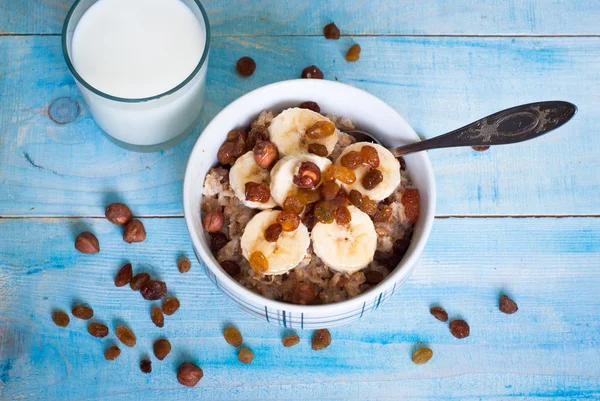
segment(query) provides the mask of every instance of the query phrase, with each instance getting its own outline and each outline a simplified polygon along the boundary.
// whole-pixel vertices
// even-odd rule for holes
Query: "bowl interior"
[[[184,185],[184,207],[186,223],[193,243],[200,256],[218,278],[228,284],[235,291],[243,292],[246,297],[258,299],[264,303],[282,304],[293,310],[296,305],[284,304],[264,298],[239,285],[222,270],[210,252],[206,236],[202,226],[200,210],[203,182],[208,170],[217,163],[216,155],[228,132],[235,128],[246,128],[264,109],[277,113],[289,107],[294,107],[305,101],[315,101],[321,106],[321,113],[349,117],[357,128],[371,133],[379,139],[383,145],[396,146],[417,141],[419,137],[403,118],[383,101],[359,89],[333,81],[302,79],[281,82],[262,87],[241,97],[226,107],[213,119],[200,136],[189,158]],[[430,231],[435,211],[435,184],[429,159],[425,151],[406,156],[405,160],[413,184],[420,190],[420,218],[416,225],[410,247],[399,266],[377,288],[404,280],[410,273],[422,251]],[[335,308],[343,304],[352,302],[362,303],[361,297],[366,296],[369,291],[350,300],[328,305],[311,306],[307,308]]]

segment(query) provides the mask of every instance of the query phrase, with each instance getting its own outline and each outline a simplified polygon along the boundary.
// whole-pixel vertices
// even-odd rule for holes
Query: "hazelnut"
[[[312,65],[303,69],[301,74],[301,78],[316,79],[323,79],[324,77],[323,73],[322,72],[319,68],[314,65]]]
[[[179,366],[177,373],[177,378],[180,383],[185,386],[192,387],[196,385],[200,380],[203,376],[203,372],[201,368],[190,362],[185,362]]]
[[[312,304],[315,299],[316,299],[317,295],[314,289],[310,284],[306,283],[299,283],[294,289],[291,300],[293,304],[307,305]]]
[[[143,242],[146,238],[146,232],[143,223],[136,219],[128,223],[125,227],[123,234],[123,238],[125,242],[129,243],[138,242]]]
[[[97,253],[100,251],[98,239],[90,232],[83,232],[76,237],[75,244],[75,248],[80,252],[86,254],[92,254]]]
[[[234,152],[235,144],[232,142],[224,142],[219,149],[217,154],[217,158],[219,162],[223,165],[234,164],[235,160]]]
[[[130,209],[126,205],[122,203],[112,203],[106,207],[105,211],[105,215],[108,220],[112,223],[118,225],[125,225],[130,221],[132,217],[132,213]]]
[[[203,226],[207,232],[219,232],[222,227],[224,223],[224,216],[222,212],[218,209],[217,209],[205,215],[203,219]]]
[[[321,179],[321,171],[315,163],[311,162],[302,162],[299,169],[297,174],[293,177],[294,184],[301,188],[310,189],[316,187],[319,183]]]
[[[269,141],[258,141],[253,150],[255,162],[262,168],[267,169],[271,167],[278,157],[278,150],[275,144]]]

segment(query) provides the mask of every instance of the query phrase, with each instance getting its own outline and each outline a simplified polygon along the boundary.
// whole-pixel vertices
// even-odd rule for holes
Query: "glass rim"
[[[193,0],[202,14],[205,27],[206,36],[205,45],[202,55],[197,65],[187,78],[170,90],[149,97],[139,98],[125,98],[111,95],[101,91],[91,85],[78,73],[73,64],[67,48],[67,31],[73,13],[82,0],[76,0],[70,9],[66,16],[63,26],[61,37],[63,55],[69,69],[74,78],[87,89],[99,96],[114,101],[128,103],[136,103],[145,102],[158,99],[176,92],[189,83],[199,72],[206,62],[208,56],[210,45],[210,27],[206,11],[199,0]]]

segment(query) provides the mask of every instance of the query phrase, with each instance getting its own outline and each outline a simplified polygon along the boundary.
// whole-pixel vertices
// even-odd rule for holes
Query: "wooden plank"
[[[504,1],[482,0],[460,0],[451,2],[440,0],[413,0],[391,3],[385,0],[338,2],[295,1],[265,0],[261,1],[207,0],[202,2],[207,10],[214,36],[277,35],[321,35],[323,26],[334,20],[344,34],[458,35],[509,35],[522,34],[545,35],[568,34],[600,34],[597,23],[600,12],[597,1],[589,0],[555,0],[550,3],[540,0],[510,0]],[[53,34],[60,33],[64,18],[73,0],[4,0],[0,6],[0,28],[4,33]]]
[[[193,257],[183,219],[144,219],[149,240],[132,246],[121,241],[119,228],[102,219],[0,219],[0,393],[5,400],[160,400],[208,399],[212,400],[287,399],[369,399],[457,400],[525,398],[530,399],[587,399],[600,397],[600,292],[600,218],[437,219],[420,266],[389,302],[356,324],[332,330],[333,345],[318,354],[310,350],[310,332],[301,332],[301,345],[285,350],[279,342],[285,331],[252,318],[237,308],[214,288],[195,261],[190,272],[182,276],[174,265],[180,254]],[[112,282],[115,271],[125,259],[133,262],[135,271],[146,270],[166,281],[171,292],[181,300],[181,310],[166,319],[165,328],[157,329],[149,320],[150,304],[128,288],[116,288]],[[95,309],[95,319],[108,323],[111,333],[116,322],[125,322],[136,332],[138,344],[134,349],[124,349],[118,361],[106,362],[102,355],[103,348],[115,340],[112,334],[102,341],[87,334],[85,322],[73,319],[67,329],[54,326],[49,315],[54,308],[69,310],[74,301],[89,303]],[[223,326],[233,323],[243,331],[245,344],[254,350],[256,358],[252,366],[243,366],[236,361],[236,351],[220,337]],[[451,336],[446,325],[429,316],[429,306],[444,305],[452,318],[461,317],[470,322],[471,336],[460,341]],[[140,357],[151,354],[151,342],[160,336],[170,339],[174,350],[163,363],[153,358],[153,374],[144,376],[137,367]],[[175,369],[184,359],[198,362],[206,374],[197,388],[185,389],[176,382]],[[102,249],[98,255],[81,255],[73,249],[73,236],[85,228],[97,233]],[[420,341],[435,351],[429,364],[417,367],[410,360],[411,352]],[[504,315],[496,309],[499,294],[508,293],[520,306],[515,315]]]
[[[362,56],[359,62],[350,65],[343,60],[343,43],[307,37],[257,38],[220,38],[215,40],[211,54],[205,107],[202,120],[193,135],[177,147],[159,153],[139,154],[119,149],[102,135],[91,119],[62,59],[59,37],[2,37],[0,41],[0,58],[3,62],[3,100],[0,105],[0,117],[3,135],[0,141],[0,216],[90,215],[102,216],[105,203],[119,199],[126,201],[138,215],[181,215],[181,189],[186,160],[199,132],[220,109],[244,93],[268,83],[299,77],[302,67],[315,63],[322,68],[327,78],[354,85],[382,98],[399,111],[420,134],[430,138],[503,108],[527,102],[554,99],[570,100],[579,106],[579,112],[571,122],[560,130],[528,143],[495,148],[479,153],[469,148],[429,151],[437,177],[439,215],[600,214],[600,168],[600,137],[594,133],[600,124],[600,98],[597,92],[600,80],[600,38],[405,38],[399,37],[361,38]],[[70,124],[58,125],[48,118],[47,107],[59,97],[67,97],[82,106],[80,115]],[[258,65],[257,71],[249,80],[237,77],[233,65],[242,54],[254,57]]]

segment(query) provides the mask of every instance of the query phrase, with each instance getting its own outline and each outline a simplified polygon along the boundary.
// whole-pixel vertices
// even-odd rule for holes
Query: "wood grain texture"
[[[357,324],[332,330],[333,345],[318,354],[310,350],[310,332],[301,332],[301,345],[285,350],[280,343],[284,331],[255,319],[238,309],[214,288],[195,261],[189,274],[179,274],[174,263],[181,254],[193,257],[183,219],[144,219],[149,240],[133,245],[122,242],[119,228],[102,219],[0,219],[0,397],[4,400],[169,400],[202,399],[212,400],[289,399],[356,399],[458,400],[523,398],[532,399],[594,399],[600,396],[600,292],[600,218],[437,219],[420,266],[389,302]],[[166,318],[164,329],[156,328],[149,319],[150,303],[127,287],[115,288],[112,277],[125,260],[133,262],[135,272],[145,270],[166,281],[170,292],[181,300],[181,310]],[[73,319],[67,328],[56,327],[49,318],[54,308],[69,311],[74,302],[87,302],[95,311],[94,320],[108,323],[111,333],[104,341],[87,335],[85,322]],[[123,321],[138,335],[137,347],[124,349],[117,361],[105,362],[102,350],[114,342],[113,329]],[[224,325],[235,324],[244,334],[244,342],[257,356],[252,366],[243,366],[236,361],[236,351],[220,337]],[[429,307],[442,304],[453,318],[462,317],[471,325],[471,336],[460,341],[451,336],[446,325],[429,316]],[[139,358],[151,354],[151,343],[160,336],[170,339],[174,351],[161,363],[153,357],[153,374],[145,375],[138,370]],[[175,371],[180,361],[195,360],[206,374],[196,389],[186,389],[176,382]],[[84,228],[95,232],[101,243],[101,253],[83,256],[73,249],[73,237]],[[409,357],[419,341],[433,348],[434,356],[428,365],[414,366]],[[499,294],[506,293],[519,304],[519,312],[507,316],[496,309]]]
[[[550,2],[539,0],[509,0],[505,1],[483,0],[462,0],[454,1],[432,0],[412,0],[397,2],[382,0],[341,2],[323,1],[317,4],[310,1],[282,0],[245,1],[229,0],[204,0],[203,2],[208,14],[214,36],[276,35],[321,35],[323,26],[332,21],[336,22],[344,34],[351,34],[448,35],[499,35],[532,34],[536,35],[573,34],[600,34],[597,22],[600,12],[597,2],[593,0],[554,0]],[[4,33],[51,34],[60,33],[64,18],[73,0],[3,0],[0,4],[0,28]]]
[[[118,200],[127,202],[137,215],[181,215],[182,180],[188,155],[201,130],[219,110],[244,93],[269,83],[298,77],[303,66],[317,64],[327,77],[359,87],[385,100],[402,114],[419,134],[429,137],[437,135],[504,108],[533,101],[556,99],[570,101],[579,106],[579,112],[571,122],[557,131],[528,143],[493,148],[485,152],[476,152],[468,148],[429,151],[437,178],[439,215],[479,215],[600,214],[600,168],[600,137],[594,133],[600,124],[600,69],[600,38],[405,38],[399,37],[359,38],[363,49],[360,62],[349,64],[342,59],[348,44],[346,40],[336,42],[309,37],[255,38],[219,38],[214,41],[210,59],[205,107],[200,125],[188,139],[176,147],[159,153],[137,154],[120,149],[103,136],[93,122],[65,66],[58,37],[1,37],[0,57],[3,61],[0,118],[3,133],[0,139],[0,216],[101,215],[107,202]],[[80,104],[81,110],[75,121],[64,125],[55,124],[48,116],[48,106],[59,97],[69,97]],[[234,72],[235,61],[242,55],[251,55],[258,63],[257,71],[251,78],[243,79]]]

